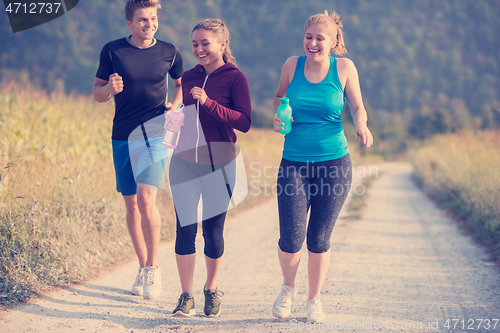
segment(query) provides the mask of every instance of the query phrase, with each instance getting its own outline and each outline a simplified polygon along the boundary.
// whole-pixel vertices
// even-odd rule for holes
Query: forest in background
[[[255,113],[270,115],[272,108],[271,103],[284,61],[290,56],[303,54],[303,25],[309,16],[327,9],[338,11],[343,22],[348,54],[359,70],[361,87],[370,118],[370,123],[379,138],[400,141],[409,136],[422,140],[433,134],[453,131],[459,128],[496,128],[500,126],[500,26],[500,1],[472,0],[409,1],[399,0],[337,0],[285,1],[185,0],[180,1],[163,1],[159,15],[160,25],[156,38],[171,42],[180,49],[185,60],[185,68],[190,68],[197,62],[191,53],[190,36],[192,27],[202,19],[209,17],[221,18],[229,26],[232,36],[232,49],[239,66],[249,79]],[[60,18],[38,27],[17,34],[12,34],[4,11],[0,16],[0,74],[4,80],[22,74],[35,84],[51,91],[64,89],[86,95],[90,94],[98,63],[99,52],[106,42],[128,35],[130,31],[125,24],[123,10],[125,0],[112,0],[104,1],[87,0],[79,2],[72,11]],[[256,117],[255,125],[264,126],[267,118]]]

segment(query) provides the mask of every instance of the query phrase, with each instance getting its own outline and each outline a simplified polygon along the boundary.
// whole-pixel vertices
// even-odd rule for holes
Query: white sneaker
[[[142,296],[143,295],[144,277],[144,267],[140,267],[135,281],[132,287],[131,293],[134,295]]]
[[[296,296],[297,293],[295,287],[291,287],[286,284],[282,284],[281,291],[278,297],[274,303],[272,310],[273,316],[280,318],[284,318],[289,316],[291,311],[291,305],[292,301]]]
[[[322,322],[325,318],[324,312],[323,312],[320,299],[318,298],[314,298],[310,300],[307,300],[306,306],[307,316],[307,322]]]
[[[144,273],[144,286],[143,295],[144,299],[152,299],[158,297],[160,294],[162,289],[161,282],[161,269],[157,266],[146,266]]]

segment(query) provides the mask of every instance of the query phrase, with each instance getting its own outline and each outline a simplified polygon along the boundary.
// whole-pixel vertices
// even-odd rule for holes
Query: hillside
[[[306,2],[298,0],[274,1],[185,0],[181,1],[164,1],[157,38],[172,42],[182,50],[187,69],[196,64],[190,49],[190,33],[193,26],[204,17],[217,17],[223,19],[228,25],[232,34],[233,51],[240,67],[248,76],[255,106],[269,106],[277,85],[282,64],[289,56],[302,54],[303,25],[308,16],[326,10],[337,10],[344,23],[348,55],[357,65],[364,97],[373,110],[402,115],[407,123],[414,114],[441,109],[448,113],[456,124],[462,125],[470,121],[470,115],[481,118],[480,127],[493,127],[499,124],[500,96],[500,26],[500,2],[481,0],[402,1],[362,0],[339,1],[315,0]],[[67,15],[39,27],[15,34],[10,32],[5,12],[0,13],[0,75],[6,77],[23,69],[32,81],[49,89],[62,89],[89,95],[97,66],[99,51],[106,42],[127,35],[129,31],[124,22],[123,12],[124,0],[94,1],[82,1]]]

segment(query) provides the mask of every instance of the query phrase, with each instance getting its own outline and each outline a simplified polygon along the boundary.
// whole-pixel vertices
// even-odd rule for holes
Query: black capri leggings
[[[202,228],[204,240],[205,240],[204,253],[207,257],[214,259],[220,258],[224,252],[224,245],[223,232],[226,215],[226,212],[219,215],[202,221]],[[198,225],[197,223],[188,225],[183,227],[179,224],[179,220],[176,213],[177,221],[177,225],[175,247],[175,254],[186,255],[195,253],[196,250],[195,245],[195,241],[197,233]]]
[[[223,230],[228,207],[232,194],[230,188],[234,188],[235,178],[235,170],[230,169],[235,164],[223,165],[204,165],[189,163],[173,154],[169,169],[169,179],[176,212],[176,231],[175,254],[186,255],[196,253],[195,242],[198,227],[197,220],[198,203],[201,197],[203,201],[202,229],[205,242],[204,252],[209,258],[216,259],[223,255],[224,247]]]
[[[307,247],[310,252],[317,253],[324,253],[330,249],[330,238],[337,218],[350,190],[352,179],[352,167],[350,155],[348,154],[341,158],[328,161],[311,163],[307,162],[295,162],[282,159],[277,181],[280,234],[279,247],[283,252],[295,253],[301,250],[306,234],[307,214],[311,207],[310,217],[307,227]]]

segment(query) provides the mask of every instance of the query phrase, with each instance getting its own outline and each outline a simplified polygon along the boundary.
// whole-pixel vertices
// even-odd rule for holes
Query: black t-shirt
[[[130,133],[137,127],[149,120],[164,113],[167,91],[167,83],[166,76],[168,72],[173,79],[179,79],[183,73],[182,57],[178,49],[172,44],[157,40],[154,46],[143,49],[138,48],[129,42],[128,38],[123,38],[107,43],[103,48],[100,55],[100,63],[96,74],[97,78],[108,81],[111,74],[117,73],[122,77],[124,86],[123,91],[114,96],[115,100],[115,114],[113,122],[112,140],[127,140]]]

